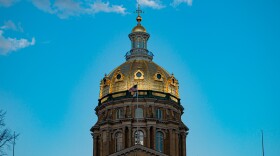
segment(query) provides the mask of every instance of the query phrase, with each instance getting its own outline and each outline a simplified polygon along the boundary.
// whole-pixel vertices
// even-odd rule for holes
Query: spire
[[[137,10],[134,12],[138,14],[136,18],[137,24],[138,25],[134,27],[132,31],[133,32],[146,32],[146,30],[141,24],[142,19],[141,14],[144,13],[140,8],[140,6],[138,3]]]
[[[140,15],[141,13],[145,13],[140,9],[140,4],[138,4],[138,8],[137,8],[136,12],[138,15],[136,19],[136,21],[139,23],[136,25],[141,25],[142,17]]]
[[[136,26],[132,29],[132,31],[129,35],[129,37],[131,41],[131,49],[130,51],[126,53],[125,58],[126,56],[126,60],[143,59],[148,60],[152,60],[153,58],[153,54],[147,48],[147,42],[150,36],[146,31],[146,30],[141,24],[142,19],[141,14],[144,13],[140,8],[140,6],[138,3],[137,10],[134,12],[138,14],[137,15],[136,21],[138,22]]]

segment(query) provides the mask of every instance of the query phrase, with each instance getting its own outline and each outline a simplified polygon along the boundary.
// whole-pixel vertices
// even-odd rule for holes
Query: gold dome
[[[135,32],[146,32],[146,29],[141,25],[139,24],[133,28],[132,30],[133,34]]]
[[[101,80],[100,87],[100,99],[105,96],[109,94],[129,90],[133,85],[138,84],[138,90],[151,90],[165,93],[169,93],[179,98],[178,87],[178,82],[173,75],[169,74],[168,72],[158,65],[152,61],[146,60],[131,60],[127,61],[118,67],[114,69],[111,73],[105,76],[103,80]]]

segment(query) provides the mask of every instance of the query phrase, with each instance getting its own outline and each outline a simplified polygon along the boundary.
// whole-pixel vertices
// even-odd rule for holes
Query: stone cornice
[[[162,153],[149,148],[145,147],[141,145],[137,145],[130,147],[122,150],[118,152],[114,153],[108,156],[123,156],[128,154],[129,153],[136,151],[143,151],[147,153],[149,153],[156,156],[169,156],[167,155]]]

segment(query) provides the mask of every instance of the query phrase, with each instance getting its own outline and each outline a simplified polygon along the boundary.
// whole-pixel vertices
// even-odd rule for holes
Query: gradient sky
[[[182,118],[191,130],[187,139],[187,156],[261,156],[261,128],[264,132],[265,156],[280,156],[280,150],[280,1],[274,0],[237,0],[233,1],[225,0],[176,0],[172,1],[148,0],[139,0],[144,11],[142,23],[151,35],[148,45],[149,50],[155,54],[154,61],[175,75],[180,84],[180,95],[185,111]],[[114,0],[110,1],[92,0],[77,1],[69,0],[0,0],[0,108],[7,111],[6,120],[7,126],[20,134],[16,147],[15,156],[92,156],[92,140],[89,129],[97,121],[94,112],[99,93],[99,83],[104,75],[125,61],[124,56],[130,48],[130,41],[128,35],[136,24],[135,18],[136,0]],[[8,156],[12,155],[12,151],[7,150]]]

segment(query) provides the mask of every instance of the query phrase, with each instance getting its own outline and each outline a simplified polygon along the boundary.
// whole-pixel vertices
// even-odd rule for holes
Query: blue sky
[[[204,0],[176,0],[172,1],[148,0],[140,0],[144,13],[142,23],[151,35],[148,45],[149,50],[155,54],[154,61],[175,75],[180,84],[180,94],[185,111],[182,118],[189,127],[190,131],[187,141],[187,152],[189,156],[261,156],[261,136],[260,129],[264,130],[265,155],[275,156],[280,155],[280,39],[280,2],[275,0],[238,0],[232,1],[218,0],[214,1]],[[82,1],[64,0],[0,0],[0,108],[7,111],[6,121],[7,126],[21,134],[16,146],[16,155],[27,156],[56,156],[63,155],[76,156],[92,154],[92,141],[89,130],[96,121],[94,109],[97,104],[99,89],[99,82],[104,75],[125,61],[124,55],[130,48],[130,42],[127,35],[136,24],[135,17],[136,1],[128,0],[122,1],[86,0]],[[8,151],[8,156],[13,153]]]

